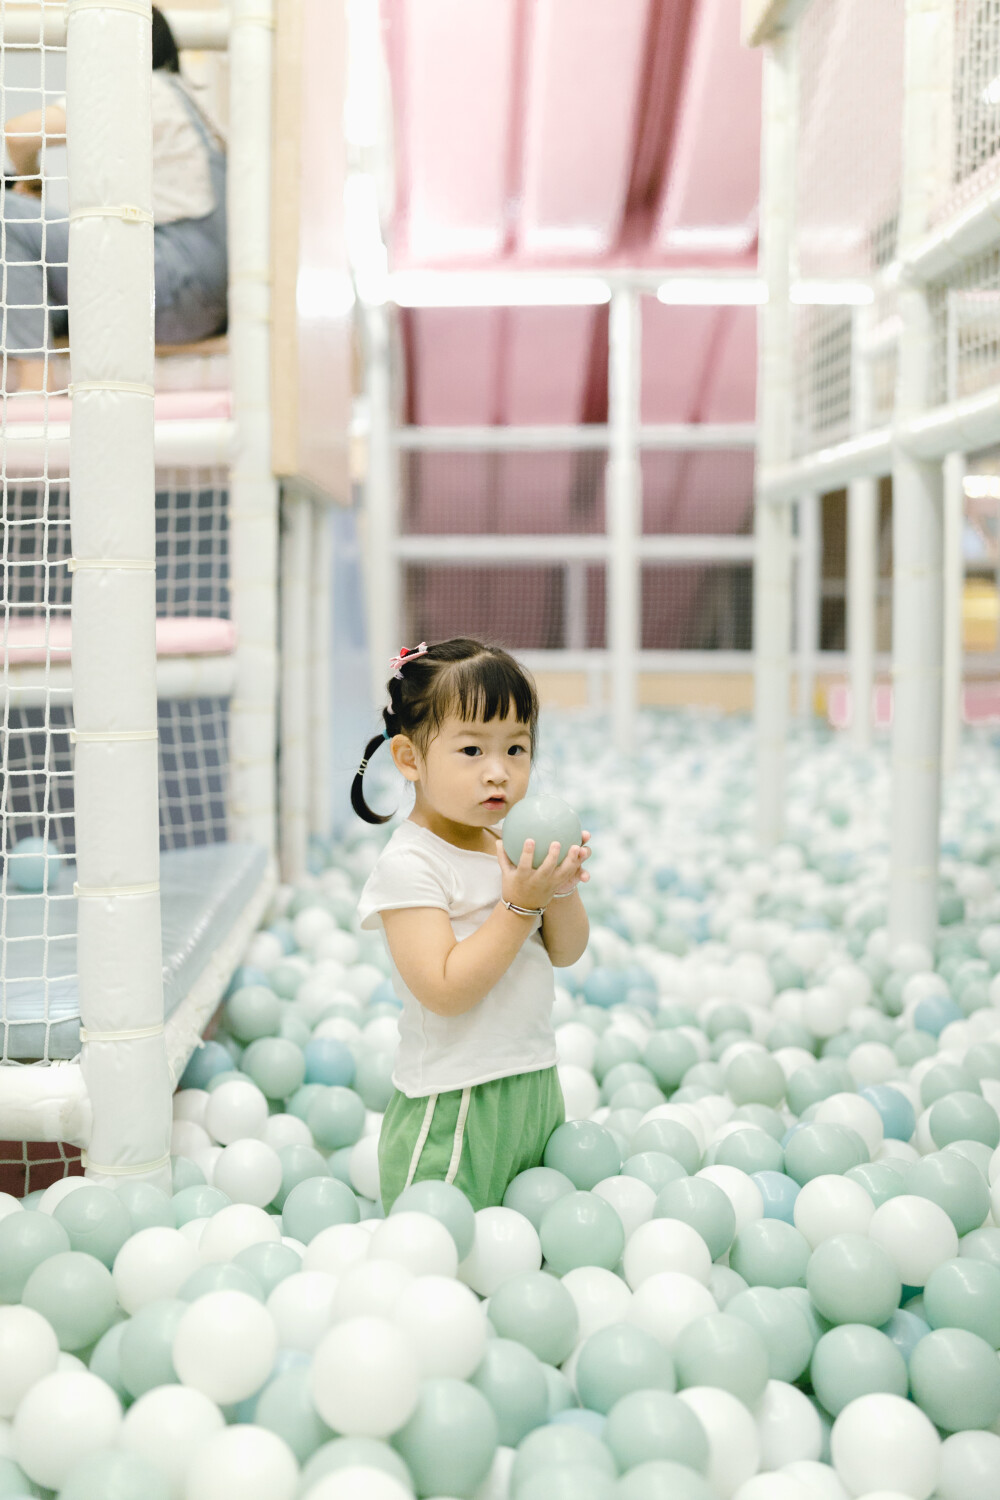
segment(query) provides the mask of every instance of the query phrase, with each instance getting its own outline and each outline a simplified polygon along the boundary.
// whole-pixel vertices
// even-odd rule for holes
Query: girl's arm
[[[577,961],[586,949],[589,938],[589,919],[577,891],[570,898],[553,901],[547,908],[542,921],[542,937],[551,962],[554,967],[568,967]]]
[[[43,144],[55,145],[64,144],[66,129],[66,111],[61,106],[51,105],[42,110],[29,111],[8,120],[4,127],[6,149],[16,176],[23,179],[37,177],[39,173],[39,159]],[[31,193],[32,185],[23,181],[16,185],[15,190]]]
[[[460,942],[456,938],[447,912],[437,908],[410,908],[383,911],[381,915],[390,952],[405,985],[425,1007],[436,1014],[446,1016],[462,1014],[474,1008],[503,977],[532,930],[532,918],[520,917],[499,904],[478,930]]]

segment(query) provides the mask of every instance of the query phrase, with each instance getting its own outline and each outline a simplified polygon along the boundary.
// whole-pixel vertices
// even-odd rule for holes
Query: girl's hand
[[[558,859],[560,847],[556,841],[552,843],[542,864],[536,870],[532,864],[535,845],[534,840],[526,840],[518,863],[514,866],[499,840],[497,847],[498,857],[502,871],[502,892],[504,899],[516,905],[531,909],[545,908],[558,891],[564,890],[568,893],[575,889],[578,883],[590,878],[582,869],[583,862],[590,856],[590,850],[584,847],[590,834],[583,834],[581,845],[572,846],[562,861]]]

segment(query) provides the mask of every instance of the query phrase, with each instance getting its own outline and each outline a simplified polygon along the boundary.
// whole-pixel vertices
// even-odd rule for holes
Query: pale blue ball
[[[560,798],[547,795],[530,795],[514,806],[503,821],[503,846],[509,859],[516,864],[520,859],[525,841],[530,838],[535,840],[533,867],[538,868],[547,856],[550,844],[556,841],[560,844],[560,860],[565,858],[571,846],[580,844],[582,839],[582,824],[574,810]]]
[[[39,836],[29,836],[18,841],[8,855],[8,880],[17,891],[28,893],[38,893],[54,887],[62,865],[62,858],[58,850],[50,845],[47,840]]]

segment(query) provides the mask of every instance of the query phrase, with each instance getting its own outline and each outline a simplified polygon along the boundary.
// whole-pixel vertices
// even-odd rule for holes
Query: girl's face
[[[518,721],[512,710],[506,719],[467,722],[450,715],[423,755],[405,741],[409,755],[393,753],[398,767],[408,779],[416,783],[418,809],[450,823],[482,828],[492,825],[526,795],[531,767],[531,740],[528,726]]]

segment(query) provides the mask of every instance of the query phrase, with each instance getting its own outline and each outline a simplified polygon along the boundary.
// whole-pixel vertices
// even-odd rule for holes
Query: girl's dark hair
[[[351,789],[351,803],[358,816],[370,824],[384,824],[393,816],[374,813],[364,800],[363,775],[369,761],[385,739],[403,733],[423,752],[452,713],[465,722],[505,719],[513,708],[517,721],[529,728],[532,756],[535,750],[539,705],[535,684],[524,668],[503,648],[469,638],[454,638],[431,646],[426,653],[403,661],[400,677],[393,676],[388,683],[389,705],[383,712],[385,732],[370,739]]]
[[[152,9],[152,70],[164,69],[169,72],[179,73],[180,68],[179,52],[170,26],[162,12],[154,5]]]

